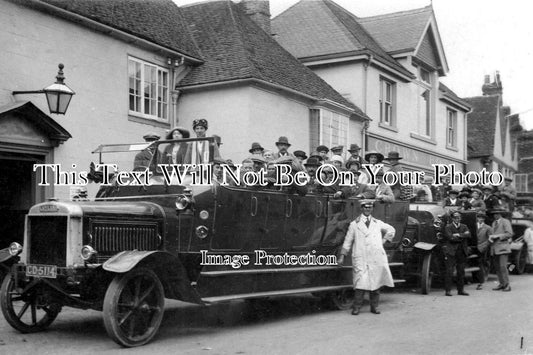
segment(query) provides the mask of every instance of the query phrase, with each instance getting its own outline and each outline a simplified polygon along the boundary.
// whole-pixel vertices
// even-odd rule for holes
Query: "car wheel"
[[[145,268],[136,268],[124,274],[119,274],[113,279],[108,288],[105,295],[103,309],[104,325],[109,336],[116,342],[125,347],[133,347],[145,344],[151,340],[157,332],[161,323],[164,311],[164,292],[163,287],[158,277],[152,270]]]
[[[433,279],[433,273],[431,265],[432,265],[432,253],[426,253],[423,257],[421,268],[420,283],[421,281],[421,294],[428,294],[431,290],[432,283]]]
[[[51,304],[44,303],[44,298],[39,296],[39,286],[37,285],[25,290],[26,284],[19,283],[19,288],[15,287],[15,281],[11,274],[7,274],[4,278],[0,292],[0,303],[3,315],[8,323],[14,328],[23,333],[30,333],[42,331],[49,327],[52,322],[54,321],[61,309],[60,305],[55,303]]]
[[[346,289],[342,290],[329,292],[326,297],[326,302],[329,307],[330,308],[338,310],[346,310],[352,308],[355,296],[355,291],[352,289]]]

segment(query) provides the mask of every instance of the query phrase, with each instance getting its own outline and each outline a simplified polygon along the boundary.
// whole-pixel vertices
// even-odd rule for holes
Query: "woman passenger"
[[[175,142],[170,144],[164,149],[163,159],[166,164],[180,164],[184,163],[184,158],[186,153],[187,147],[186,143]],[[169,132],[166,137],[167,140],[185,139],[190,137],[190,132],[184,128],[180,127],[176,127]]]

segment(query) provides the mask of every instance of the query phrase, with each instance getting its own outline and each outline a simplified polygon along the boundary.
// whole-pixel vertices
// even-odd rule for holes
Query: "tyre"
[[[126,273],[115,276],[108,288],[105,295],[103,309],[104,325],[109,336],[118,344],[125,347],[133,347],[146,344],[155,336],[161,323],[164,311],[164,292],[163,287],[158,277],[152,270],[145,268],[136,268]]]
[[[420,280],[421,286],[421,294],[428,294],[431,290],[433,280],[432,261],[432,253],[425,253],[422,260]]]
[[[34,286],[23,292],[23,288],[28,285],[19,284],[19,288],[15,288],[15,281],[11,274],[7,274],[4,278],[0,292],[0,305],[4,316],[7,322],[14,328],[22,333],[30,333],[43,331],[54,321],[61,309],[61,305],[53,303],[51,304],[44,303],[44,297],[40,297],[39,292],[39,285]]]
[[[329,292],[325,298],[325,301],[328,307],[329,308],[339,310],[346,310],[352,308],[355,296],[355,291],[352,289],[346,289],[338,291]]]

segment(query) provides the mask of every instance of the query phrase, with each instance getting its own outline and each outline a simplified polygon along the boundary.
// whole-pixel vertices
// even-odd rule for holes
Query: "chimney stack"
[[[271,16],[270,11],[269,0],[242,0],[240,4],[247,15],[258,25],[266,32],[270,35],[271,33],[270,18]]]
[[[482,92],[484,96],[493,95],[500,95],[500,97],[503,93],[503,86],[501,81],[499,72],[497,70],[494,76],[494,80],[491,84],[490,81],[490,76],[485,74],[485,78],[484,83],[482,86]]]

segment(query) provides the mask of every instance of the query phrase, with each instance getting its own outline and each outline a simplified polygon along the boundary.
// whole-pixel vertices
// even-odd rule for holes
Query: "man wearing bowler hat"
[[[350,148],[348,150],[349,154],[350,152],[350,156],[348,159],[357,161],[360,165],[364,164],[367,162],[359,155],[361,148],[356,144],[350,144]]]
[[[396,174],[403,170],[399,160],[403,159],[398,152],[392,150],[384,160],[388,161],[391,167],[388,171],[392,172]],[[390,186],[395,198],[396,199],[400,199],[402,188],[399,177],[397,183]],[[410,196],[401,196],[408,200]],[[403,195],[408,195],[408,193],[407,193]]]
[[[274,153],[274,159],[278,159],[285,156],[294,157],[294,155],[288,152],[288,150],[291,145],[289,142],[287,137],[283,136],[281,136],[275,144],[279,151]]]

